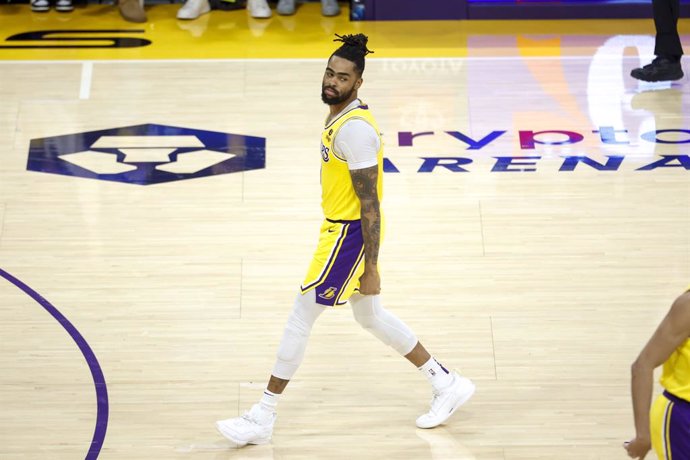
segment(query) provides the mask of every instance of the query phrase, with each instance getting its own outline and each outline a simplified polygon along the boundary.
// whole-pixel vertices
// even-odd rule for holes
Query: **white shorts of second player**
[[[305,294],[298,294],[291,313],[288,319],[278,351],[277,358],[272,375],[280,379],[291,380],[302,361],[312,326],[321,314],[327,308],[315,302],[315,292],[311,290]],[[355,293],[350,299],[354,318],[365,329],[404,356],[410,353],[418,341],[415,335],[407,325],[394,315],[381,306],[380,296],[365,296]]]

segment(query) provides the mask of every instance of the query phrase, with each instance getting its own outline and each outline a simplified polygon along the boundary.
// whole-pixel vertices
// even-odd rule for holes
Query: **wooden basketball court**
[[[2,41],[0,57],[0,459],[260,459],[609,460],[626,457],[621,445],[634,434],[629,389],[629,367],[672,301],[690,281],[690,91],[687,78],[675,84],[639,84],[627,75],[652,57],[652,21],[349,23],[346,16],[324,20],[313,3],[289,18],[253,21],[243,12],[216,12],[186,24],[173,19],[178,5],[155,5],[142,32],[120,33],[154,42],[142,48],[7,48],[16,45],[56,45],[57,41]],[[385,135],[387,165],[384,202],[388,228],[382,247],[382,293],[385,306],[407,322],[434,356],[476,381],[477,395],[444,426],[426,431],[416,429],[414,419],[426,410],[430,397],[428,383],[410,364],[358,327],[347,306],[324,313],[315,326],[304,363],[282,397],[272,445],[233,449],[214,429],[214,420],[239,415],[258,399],[271,369],[285,321],[316,244],[320,223],[319,138],[326,111],[318,95],[333,33],[367,32],[372,50],[359,96],[369,104]],[[180,129],[265,138],[265,165],[249,170],[223,171],[221,162],[203,169],[213,152],[196,156],[192,166],[127,155],[168,155],[178,148],[119,127],[162,125],[160,137]],[[52,12],[39,18],[26,7],[0,6],[1,37],[37,30],[138,28],[121,22],[112,6],[89,6],[66,16]],[[110,142],[127,135],[144,144],[95,144],[66,167],[64,155],[79,154],[84,133],[105,131]],[[176,179],[142,185],[121,180],[126,171],[142,171],[178,171]],[[686,49],[690,49],[690,21],[679,24]],[[36,140],[61,137],[52,144]]]

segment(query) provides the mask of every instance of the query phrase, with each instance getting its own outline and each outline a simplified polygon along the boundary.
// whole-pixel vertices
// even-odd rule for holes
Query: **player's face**
[[[362,83],[362,79],[357,74],[354,63],[346,59],[336,56],[332,56],[328,63],[323,80],[321,97],[323,102],[329,105],[337,105],[350,99]]]

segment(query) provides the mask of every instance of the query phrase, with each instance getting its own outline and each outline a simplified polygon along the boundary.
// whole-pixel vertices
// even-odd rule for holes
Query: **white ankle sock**
[[[275,413],[278,401],[280,395],[271,392],[266,388],[263,393],[262,397],[260,401],[260,405],[263,410],[270,413]]]
[[[445,388],[452,383],[452,376],[447,369],[440,364],[435,358],[431,357],[426,363],[422,365],[419,369],[427,378],[434,388],[438,390]]]

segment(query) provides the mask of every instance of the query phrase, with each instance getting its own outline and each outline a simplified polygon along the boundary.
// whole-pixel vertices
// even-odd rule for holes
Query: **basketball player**
[[[429,354],[409,327],[383,306],[380,297],[380,278],[377,266],[383,224],[380,206],[383,174],[383,145],[377,125],[367,105],[357,98],[362,82],[368,39],[364,34],[337,36],[342,45],[329,57],[322,84],[322,101],[331,108],[321,138],[321,166],[322,206],[325,216],[317,249],[286,325],[272,373],[261,400],[242,416],[217,422],[219,432],[238,446],[267,443],[271,439],[278,400],[301,363],[312,326],[323,310],[350,302],[355,319],[362,327],[410,361],[426,376],[431,384],[433,396],[429,411],[416,419],[419,428],[432,428],[446,421],[458,407],[468,401],[474,392],[474,383],[455,372],[450,372]]]
[[[633,440],[624,444],[629,456],[636,459],[644,459],[652,446],[660,460],[690,460],[690,286],[687,291],[676,299],[670,310],[636,360],[632,367],[632,381],[631,385],[636,436]],[[666,389],[651,406],[653,386],[653,370],[663,363],[663,370],[660,383]]]

